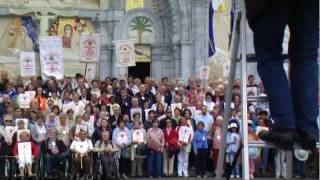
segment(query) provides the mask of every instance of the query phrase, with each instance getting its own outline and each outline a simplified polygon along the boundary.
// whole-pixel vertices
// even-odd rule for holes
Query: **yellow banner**
[[[131,10],[139,8],[143,8],[144,6],[144,0],[126,0],[126,12],[130,11]]]
[[[137,45],[136,43],[135,48],[135,61],[138,62],[151,62],[151,50],[150,46],[146,45]]]

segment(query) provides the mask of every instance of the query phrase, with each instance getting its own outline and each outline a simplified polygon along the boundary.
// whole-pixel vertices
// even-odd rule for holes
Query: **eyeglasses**
[[[165,112],[168,113],[172,113],[172,111],[167,111],[169,112]]]

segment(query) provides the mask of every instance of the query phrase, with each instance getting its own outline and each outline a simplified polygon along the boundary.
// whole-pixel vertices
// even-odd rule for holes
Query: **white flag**
[[[42,77],[43,79],[47,79],[51,76],[53,76],[57,78],[58,79],[62,79],[63,77],[64,72],[63,67],[63,53],[62,38],[59,36],[47,36],[43,37],[40,37],[39,40],[40,57],[41,65],[41,71]]]
[[[135,63],[135,52],[134,41],[130,40],[121,40],[115,42],[116,54],[118,67],[122,67],[133,66],[137,65]]]
[[[35,60],[35,53],[33,52],[20,52],[20,68],[21,76],[23,77],[34,76],[36,75]]]
[[[80,55],[81,61],[90,62],[97,62],[99,61],[100,51],[100,35],[98,34],[81,34],[80,39]]]
[[[210,71],[209,66],[201,66],[200,69],[200,79],[204,80],[208,80],[209,78],[209,73]]]
[[[95,77],[96,71],[96,64],[95,64],[89,63],[91,64],[87,64],[85,75],[85,78],[89,84]]]

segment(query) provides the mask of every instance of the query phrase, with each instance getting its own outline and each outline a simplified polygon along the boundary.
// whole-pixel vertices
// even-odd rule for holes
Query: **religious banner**
[[[80,55],[81,61],[88,62],[97,62],[99,61],[100,51],[100,35],[98,34],[81,34],[80,39]]]
[[[63,63],[63,53],[62,42],[62,38],[58,36],[47,36],[45,37],[40,37],[39,42],[40,55],[41,67],[41,71],[42,77],[43,79],[47,79],[51,76],[55,77],[58,79],[63,79],[64,74]]]
[[[142,143],[144,142],[144,138],[143,131],[142,129],[136,129],[138,130],[134,130],[132,136],[132,140],[133,142]]]
[[[92,83],[90,82],[95,78],[96,70],[96,64],[90,63],[91,64],[87,64],[85,75],[85,78],[88,83]]]
[[[25,93],[23,93],[29,95],[32,100],[35,96],[36,92],[34,91],[25,91]]]
[[[142,124],[142,109],[140,108],[132,108],[130,109],[130,113],[131,117],[130,115],[132,122],[134,120],[134,116],[135,114],[139,114],[140,115],[140,119],[139,119]]]
[[[179,137],[178,141],[179,140],[181,142],[185,143],[189,143],[190,138],[191,134],[191,130],[192,131],[189,127],[185,126],[181,126],[178,133]]]
[[[200,69],[200,78],[203,80],[208,80],[209,78],[209,71],[210,73],[209,69],[210,71],[209,66],[201,66]]]
[[[35,58],[35,53],[33,52],[20,52],[20,73],[22,77],[34,76],[36,75]]]
[[[18,158],[21,160],[25,160],[32,159],[32,151],[31,142],[19,142],[18,145]]]
[[[116,54],[118,67],[122,67],[135,66],[135,50],[134,41],[130,40],[121,40],[119,41],[115,41]]]
[[[18,96],[19,106],[21,108],[30,108],[30,106],[31,98],[29,94],[21,94]]]
[[[177,108],[180,110],[182,110],[182,104],[180,103],[172,103],[170,106],[173,114],[175,112],[173,111]]]
[[[6,126],[5,129],[5,140],[8,144],[8,142],[12,143],[12,139],[13,135],[17,130],[17,127],[15,126]]]
[[[128,138],[128,136],[126,132],[119,132],[117,138],[118,143],[121,144],[125,144],[127,142]]]
[[[28,129],[28,124],[29,120],[25,118],[17,118],[16,121],[16,126],[18,129],[18,125],[19,121],[23,121],[24,123],[24,128],[27,129]]]

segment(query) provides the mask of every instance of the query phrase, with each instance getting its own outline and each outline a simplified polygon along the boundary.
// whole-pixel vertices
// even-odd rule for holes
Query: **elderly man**
[[[48,177],[49,175],[49,178],[52,174],[53,167],[54,167],[58,170],[62,171],[63,169],[63,165],[61,168],[61,164],[63,164],[66,159],[67,154],[67,150],[66,146],[62,140],[57,139],[57,134],[56,129],[52,128],[48,130],[48,138],[44,141],[41,142],[41,149],[44,154],[45,162],[45,169]]]

